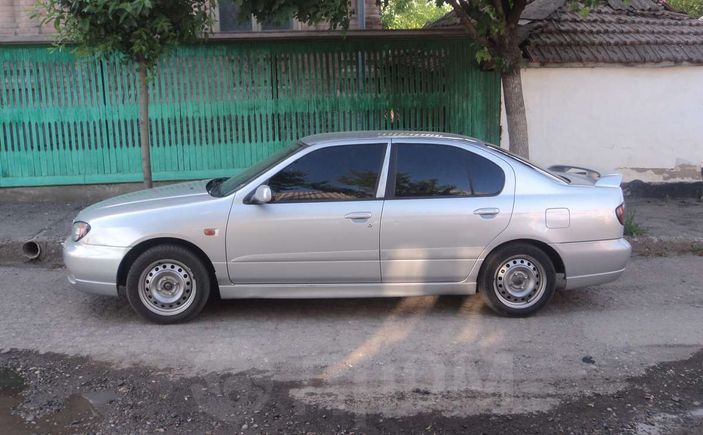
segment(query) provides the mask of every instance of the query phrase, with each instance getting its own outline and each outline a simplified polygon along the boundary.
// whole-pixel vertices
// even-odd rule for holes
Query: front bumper
[[[117,271],[122,260],[130,248],[90,245],[74,242],[69,237],[63,244],[63,259],[68,271],[68,280],[73,286],[82,291],[99,295],[118,296],[117,285]]]
[[[631,247],[625,238],[620,239],[556,244],[552,245],[560,255],[564,263],[566,275],[566,288],[570,289],[602,284],[618,279],[624,271],[631,254]]]

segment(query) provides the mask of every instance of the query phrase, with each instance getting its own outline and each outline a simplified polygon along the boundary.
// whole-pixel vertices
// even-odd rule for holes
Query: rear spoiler
[[[621,174],[614,173],[614,174],[601,175],[598,171],[591,169],[582,167],[567,165],[553,165],[548,168],[549,170],[560,173],[577,175],[592,180],[592,181],[596,187],[620,187],[623,178]]]
[[[548,169],[555,172],[569,173],[569,172],[577,174],[586,176],[595,180],[599,179],[602,176],[599,172],[592,169],[582,167],[567,165],[552,165]]]
[[[596,187],[620,187],[623,177],[621,174],[614,173],[616,174],[610,174],[602,177],[597,180],[595,184]]]

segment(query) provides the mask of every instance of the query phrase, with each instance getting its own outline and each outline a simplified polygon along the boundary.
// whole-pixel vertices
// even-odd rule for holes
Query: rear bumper
[[[566,288],[570,289],[607,283],[618,279],[625,269],[631,253],[631,246],[624,238],[611,240],[565,243],[551,245],[561,256],[564,263],[566,274]]]
[[[109,296],[118,296],[117,285],[117,271],[122,260],[128,252],[128,248],[102,246],[88,245],[74,242],[68,238],[63,244],[63,259],[68,271],[68,281],[79,290],[90,293]]]

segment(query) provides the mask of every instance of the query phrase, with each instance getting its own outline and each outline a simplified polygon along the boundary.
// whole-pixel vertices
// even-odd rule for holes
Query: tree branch
[[[511,6],[511,4],[510,0],[502,0],[503,9],[504,13],[504,18],[506,15],[506,11],[509,11]]]
[[[455,13],[462,23],[472,38],[477,42],[485,47],[490,48],[491,44],[489,40],[482,36],[478,32],[474,21],[459,2],[459,0],[446,0],[453,8]]]
[[[527,4],[527,0],[514,0],[513,6],[506,17],[506,23],[511,24],[517,25],[522,14]]]
[[[503,7],[503,1],[501,0],[492,0],[493,6],[496,11],[498,18],[502,21],[504,20],[505,16],[504,10]]]

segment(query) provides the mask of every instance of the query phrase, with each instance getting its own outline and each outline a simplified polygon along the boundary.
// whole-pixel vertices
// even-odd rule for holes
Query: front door
[[[383,200],[376,195],[387,144],[356,144],[329,146],[312,149],[269,178],[268,183],[274,197],[270,203],[262,204],[235,203],[232,208],[227,231],[227,253],[230,278],[235,283],[380,283],[379,246],[379,231]],[[250,191],[258,186],[249,186]]]
[[[381,265],[383,282],[460,282],[466,279],[483,249],[508,226],[513,207],[513,178],[506,163],[496,162],[460,147],[449,145],[414,143],[394,143],[386,197],[381,226]]]

